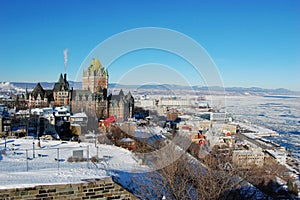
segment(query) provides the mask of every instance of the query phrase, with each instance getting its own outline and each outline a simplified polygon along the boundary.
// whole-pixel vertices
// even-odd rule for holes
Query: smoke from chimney
[[[66,72],[67,61],[68,63],[68,49],[66,49],[63,51],[64,57],[64,66]]]

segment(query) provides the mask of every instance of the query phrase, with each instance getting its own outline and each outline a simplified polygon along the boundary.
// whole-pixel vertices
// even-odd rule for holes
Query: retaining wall
[[[76,200],[91,199],[110,200],[114,199],[127,200],[138,199],[129,192],[113,181],[110,177],[106,177],[108,178],[87,180],[81,183],[67,184],[62,184],[40,185],[31,187],[27,187],[6,189],[0,189],[0,199],[11,200],[21,200],[25,199],[36,200],[42,200],[69,199]]]

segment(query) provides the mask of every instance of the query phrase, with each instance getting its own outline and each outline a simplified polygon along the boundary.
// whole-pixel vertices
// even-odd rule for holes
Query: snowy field
[[[84,143],[53,141],[41,141],[41,147],[37,146],[38,141],[31,139],[7,139],[7,148],[4,152],[5,142],[1,138],[0,143],[1,154],[0,152],[0,189],[7,188],[27,186],[31,186],[41,184],[70,183],[79,182],[83,179],[99,178],[112,175],[110,173],[114,171],[124,171],[129,172],[139,170],[143,170],[143,167],[139,165],[130,151],[117,147],[109,145],[103,145],[97,144],[98,148],[96,148],[94,143]],[[96,163],[91,162],[68,162],[68,159],[73,155],[73,151],[80,151],[81,149],[83,153],[83,158],[99,156],[100,162]]]
[[[265,127],[275,131],[281,135],[277,137],[268,138],[273,140],[283,146],[287,147],[287,149],[291,151],[293,156],[300,160],[300,97],[278,96],[226,96],[225,100],[226,104],[225,109],[228,113],[232,113],[234,118],[238,120],[246,120],[251,123],[257,125]],[[214,104],[217,105],[221,98],[222,97],[213,97]]]

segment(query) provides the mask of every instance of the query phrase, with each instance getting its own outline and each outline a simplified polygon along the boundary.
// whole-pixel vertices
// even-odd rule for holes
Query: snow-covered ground
[[[130,151],[114,146],[97,144],[98,148],[96,148],[94,143],[80,143],[72,142],[50,141],[41,141],[41,147],[37,146],[38,141],[31,139],[7,139],[7,149],[4,151],[5,142],[2,138],[0,141],[0,148],[2,153],[0,153],[0,189],[7,188],[38,185],[39,184],[71,183],[83,181],[81,179],[101,178],[110,175],[110,172],[115,171],[131,171],[144,170],[143,166],[139,165],[134,156]],[[83,158],[97,156],[101,161],[97,163],[87,162],[68,162],[68,160],[73,154],[73,152],[78,150],[83,150]],[[33,154],[33,145],[35,149]]]
[[[8,82],[0,82],[0,91],[5,92],[10,92],[15,90],[17,92],[25,92],[25,89],[18,87],[14,86],[12,83]]]

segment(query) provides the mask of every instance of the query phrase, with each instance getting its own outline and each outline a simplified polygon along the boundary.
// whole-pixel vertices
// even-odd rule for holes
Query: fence
[[[99,151],[100,151],[98,147],[93,148],[91,153],[89,145],[84,145],[77,147],[64,147],[65,142],[61,142],[56,144],[45,146],[37,146],[37,140],[30,140],[33,142],[30,149],[27,143],[26,148],[23,148],[24,145],[17,144],[8,140],[6,145],[6,149],[3,149],[0,154],[2,154],[0,158],[1,162],[0,163],[2,173],[7,172],[19,172],[35,170],[52,169],[57,168],[58,170],[61,168],[107,168],[109,158],[105,157],[101,158],[102,159],[98,158]],[[100,161],[96,164],[92,162]],[[42,141],[44,144],[48,141]]]

